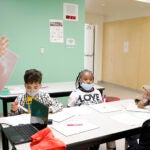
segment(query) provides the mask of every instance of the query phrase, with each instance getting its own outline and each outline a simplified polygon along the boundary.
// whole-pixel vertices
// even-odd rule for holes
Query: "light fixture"
[[[135,1],[146,3],[150,3],[150,0],[137,0]]]

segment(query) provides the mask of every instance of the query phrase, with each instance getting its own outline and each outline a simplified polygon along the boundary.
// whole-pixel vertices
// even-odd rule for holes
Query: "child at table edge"
[[[24,113],[24,112],[20,107],[19,109],[18,104],[28,109],[29,114],[30,113],[32,105],[32,100],[33,98],[42,103],[48,106],[49,108],[49,113],[54,113],[63,109],[63,105],[60,103],[55,99],[50,97],[49,94],[41,90],[42,74],[39,70],[33,69],[29,69],[31,70],[26,70],[24,76],[24,84],[26,91],[26,93],[18,96],[15,100],[15,101],[11,103],[11,110],[10,115],[16,115]]]
[[[89,70],[85,69],[80,72],[79,73],[76,79],[76,81],[75,85],[76,89],[71,93],[68,100],[68,104],[67,107],[78,106],[84,105],[88,105],[102,103],[102,97],[100,91],[95,88],[94,87],[94,77],[93,73]],[[110,141],[112,142],[107,142],[107,148],[110,150],[115,150],[116,148],[115,141]],[[98,150],[99,146],[97,144],[90,147],[89,150]]]
[[[150,86],[148,85],[143,85],[142,88],[144,91],[144,92],[142,96],[143,97],[137,97],[135,100],[136,103],[139,108],[143,108],[148,105],[150,105]]]
[[[148,105],[150,105],[150,85],[143,85],[142,88],[144,91],[143,95],[136,98],[135,97],[135,102],[139,108],[143,108]],[[126,138],[126,140],[128,145],[128,149],[127,150],[137,149],[135,148],[138,147],[139,143],[138,144],[138,140],[140,136],[140,134],[135,134],[137,135],[133,135]]]

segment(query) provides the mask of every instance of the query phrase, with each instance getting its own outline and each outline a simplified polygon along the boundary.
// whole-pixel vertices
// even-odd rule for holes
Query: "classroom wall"
[[[74,81],[79,71],[83,69],[83,64],[84,64],[84,15],[85,10],[84,10],[85,1],[84,0],[2,0],[0,1],[0,35],[6,35],[9,40],[9,49],[17,54],[19,58],[15,68],[7,84],[23,84],[23,77],[25,70],[30,69],[30,68],[35,68],[41,70],[43,74],[43,82],[62,82],[62,81]],[[52,43],[49,41],[49,19],[58,19],[58,20],[63,20],[63,25],[64,25],[64,43]],[[78,14],[79,20],[76,22],[63,20],[63,3],[73,3],[78,4],[79,7],[79,14]],[[74,38],[76,43],[73,48],[69,48],[66,46],[66,38]],[[41,48],[44,48],[44,53],[42,54],[40,53]]]
[[[128,19],[126,20],[110,22],[104,23],[103,45],[103,54],[102,75],[102,80],[108,82],[116,84],[135,89],[141,90],[141,86],[144,84],[150,84],[150,71],[149,67],[150,63],[150,30],[150,17],[142,17],[140,18]],[[128,50],[126,53],[126,45],[123,43],[127,41],[128,43]]]

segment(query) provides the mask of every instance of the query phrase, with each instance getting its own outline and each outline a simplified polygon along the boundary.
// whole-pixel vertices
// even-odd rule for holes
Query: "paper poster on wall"
[[[128,52],[129,42],[127,40],[123,42],[123,50],[126,54]]]
[[[64,36],[63,25],[63,21],[61,20],[57,20],[51,19],[50,18],[49,23],[50,27],[49,25],[50,31],[50,42],[55,43],[63,43],[64,41]]]
[[[73,38],[67,38],[66,40],[66,44],[67,48],[73,48],[75,45],[75,39]]]
[[[68,3],[64,3],[63,13],[64,17],[64,20],[74,21],[78,21],[78,5],[76,4]]]

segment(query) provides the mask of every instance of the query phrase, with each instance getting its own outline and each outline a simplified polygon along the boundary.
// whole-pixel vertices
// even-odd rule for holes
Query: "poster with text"
[[[61,20],[51,20],[53,19],[49,20],[50,28],[50,42],[55,43],[63,43],[64,41],[64,36],[63,25],[63,21]]]
[[[77,4],[69,3],[64,3],[63,8],[63,14],[64,20],[73,21],[78,21],[78,5]]]

